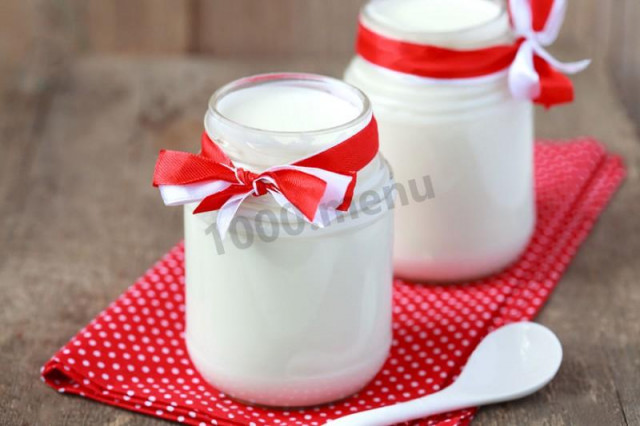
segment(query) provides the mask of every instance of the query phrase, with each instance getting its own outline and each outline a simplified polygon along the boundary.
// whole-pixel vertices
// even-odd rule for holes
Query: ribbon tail
[[[533,99],[535,103],[541,104],[548,108],[555,105],[572,102],[574,98],[574,94],[573,83],[567,76],[556,70],[547,62],[542,58],[538,56],[534,57],[535,68],[540,78],[540,92],[538,96]]]
[[[252,193],[251,191],[246,193],[231,196],[218,211],[216,219],[216,225],[222,241],[224,240],[227,234],[232,221],[242,203]]]
[[[216,193],[224,191],[231,185],[229,182],[221,181],[210,181],[212,182],[197,183],[182,185],[159,185],[158,187],[165,206],[174,206],[187,204],[193,202],[202,200],[212,193]]]
[[[576,74],[586,69],[590,65],[592,61],[588,59],[572,62],[562,62],[553,57],[547,50],[540,46],[535,46],[534,50],[535,54],[543,59],[547,62],[554,68],[559,71],[565,74]]]
[[[305,172],[313,175],[323,180],[326,184],[326,189],[320,202],[320,207],[341,210],[346,210],[350,207],[356,183],[356,173],[344,174],[340,174],[317,168],[304,168]]]
[[[350,181],[347,187],[344,192],[342,199],[342,203],[336,207],[336,210],[343,211],[348,211],[351,205],[354,192],[357,181],[357,173],[352,173]]]
[[[233,185],[222,191],[212,194],[205,197],[196,208],[193,213],[195,214],[212,211],[219,210],[232,198],[237,195],[242,194],[252,193],[252,190],[246,187],[237,185]]]
[[[510,90],[514,98],[518,100],[528,100],[537,98],[540,93],[540,78],[534,66],[534,52],[533,47],[530,41],[526,40],[521,45],[509,70],[508,81]]]
[[[587,59],[573,62],[560,62],[553,58],[552,61],[548,61],[553,67],[562,72],[566,74],[576,74],[588,68],[592,61],[591,59]]]

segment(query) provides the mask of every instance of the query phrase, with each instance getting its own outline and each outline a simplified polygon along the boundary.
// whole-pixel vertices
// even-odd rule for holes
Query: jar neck
[[[409,42],[454,49],[478,49],[506,43],[513,40],[509,19],[504,0],[370,0],[363,8],[360,15],[361,22],[370,29],[387,37]]]
[[[210,138],[220,145],[229,158],[238,166],[257,172],[273,166],[287,164],[315,154],[341,142],[363,129],[371,120],[372,112],[369,100],[361,91],[341,81],[332,78],[310,74],[281,73],[259,75],[238,80],[220,89],[211,97],[205,119],[205,129]]]

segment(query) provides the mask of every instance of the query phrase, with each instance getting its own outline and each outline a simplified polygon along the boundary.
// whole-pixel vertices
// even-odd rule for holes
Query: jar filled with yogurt
[[[407,279],[445,281],[471,279],[499,271],[514,261],[524,250],[533,232],[535,219],[533,164],[533,106],[530,100],[515,99],[509,90],[507,69],[482,76],[459,78],[454,74],[453,78],[427,77],[375,64],[376,60],[357,55],[346,70],[345,80],[361,89],[370,97],[379,125],[381,150],[392,166],[398,185],[429,175],[434,197],[422,203],[409,202],[395,211],[395,244],[394,265],[396,274]],[[494,0],[373,0],[363,7],[360,18],[361,31],[370,32],[389,40],[456,50],[477,50],[510,43],[515,39],[505,5]],[[439,72],[437,59],[431,58],[435,75]]]
[[[310,406],[338,400],[357,392],[375,376],[387,357],[391,342],[392,250],[392,212],[385,187],[392,185],[391,174],[386,162],[377,152],[377,132],[368,98],[359,90],[339,80],[310,74],[268,74],[241,79],[218,90],[211,98],[205,118],[206,135],[232,162],[240,181],[250,174],[312,157],[365,132],[375,138],[371,160],[357,172],[350,208],[344,211],[328,208],[326,223],[313,225],[277,202],[277,197],[295,197],[282,188],[278,195],[260,189],[273,183],[268,178],[252,182],[256,191],[241,202],[223,237],[217,227],[222,210],[194,214],[198,202],[185,204],[186,342],[192,362],[205,379],[233,398],[255,404],[286,407]]]

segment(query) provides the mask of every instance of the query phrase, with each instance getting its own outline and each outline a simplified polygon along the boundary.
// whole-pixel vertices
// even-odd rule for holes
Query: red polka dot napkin
[[[572,257],[624,176],[624,168],[619,158],[608,155],[601,145],[590,139],[561,144],[545,142],[535,146],[538,222],[534,238],[520,261],[503,273],[483,280],[459,285],[437,286],[418,285],[396,280],[394,295],[394,339],[391,354],[381,372],[364,390],[344,401],[319,408],[299,410],[273,410],[243,405],[228,398],[203,380],[191,365],[182,337],[184,328],[183,245],[177,245],[120,297],[65,345],[42,369],[43,381],[60,392],[83,396],[109,404],[165,419],[196,425],[320,425],[331,419],[355,412],[411,399],[440,390],[452,382],[481,338],[494,328],[506,323],[533,318],[549,296]],[[467,425],[474,416],[474,408],[413,422],[417,425]]]

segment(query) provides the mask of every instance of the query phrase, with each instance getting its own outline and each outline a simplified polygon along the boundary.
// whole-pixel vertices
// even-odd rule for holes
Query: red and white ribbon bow
[[[586,69],[591,61],[587,60],[567,63],[560,62],[551,55],[545,48],[555,42],[564,21],[567,5],[567,0],[509,0],[509,8],[513,29],[520,43],[517,53],[509,70],[509,84],[511,92],[516,99],[535,99],[539,98],[543,90],[541,82],[543,75],[554,73],[553,78],[547,75],[548,83],[557,83],[558,79],[567,78],[557,73],[574,74]],[[555,89],[560,91],[562,86],[566,87],[566,83],[562,85],[556,85]]]
[[[545,48],[555,41],[564,20],[566,9],[566,0],[509,0],[509,7],[513,29],[516,39],[514,43],[473,50],[458,50],[429,45],[413,43],[386,37],[368,28],[364,21],[360,20],[356,45],[357,53],[366,60],[382,67],[403,73],[431,79],[434,85],[444,80],[480,78],[508,70],[509,88],[516,99],[528,99],[547,106],[573,101],[573,86],[571,80],[564,74],[574,74],[584,69],[590,64],[589,60],[570,63],[563,63],[555,59]]]
[[[350,207],[356,180],[356,174],[374,158],[378,151],[378,136],[376,120],[372,118],[369,124],[355,135],[328,149],[290,164],[272,167],[260,173],[256,173],[235,166],[218,145],[211,140],[205,132],[201,139],[201,151],[198,155],[185,152],[162,150],[159,155],[154,172],[153,185],[159,187],[165,205],[180,205],[200,201],[193,214],[211,211],[218,211],[216,222],[220,235],[224,237],[242,202],[250,196],[260,197],[270,193],[277,203],[285,209],[301,214],[306,220],[320,226],[326,226],[333,216],[324,212],[346,211]]]

